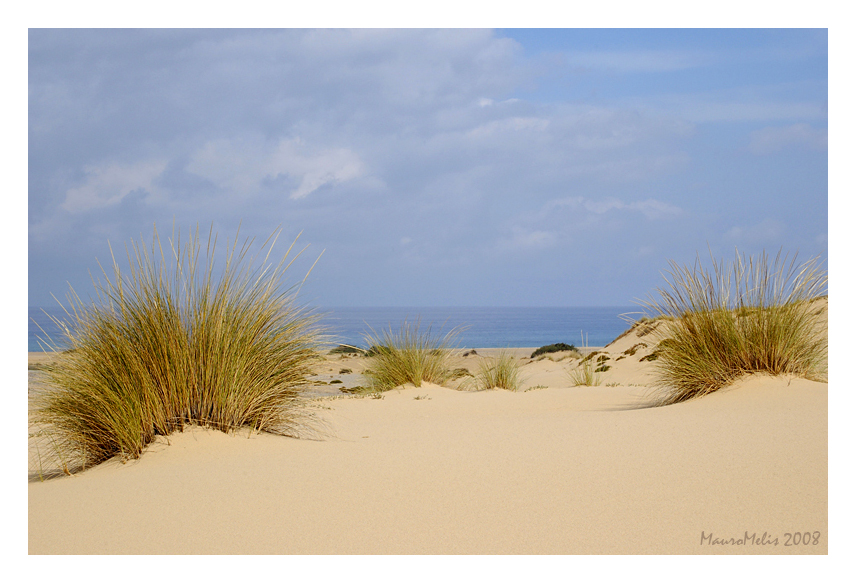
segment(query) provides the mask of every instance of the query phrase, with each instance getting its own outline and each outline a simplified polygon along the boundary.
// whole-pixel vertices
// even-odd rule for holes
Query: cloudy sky
[[[50,306],[72,286],[85,297],[92,288],[90,273],[110,257],[108,239],[119,250],[133,238],[151,238],[153,223],[167,236],[173,227],[213,226],[223,237],[241,233],[263,239],[281,226],[282,252],[299,232],[307,251],[290,269],[298,282],[324,249],[301,292],[304,300],[316,306],[538,306],[627,305],[653,291],[671,259],[686,264],[710,248],[717,257],[779,250],[828,258],[828,38],[826,30],[140,30],[30,30],[28,43],[29,305]]]

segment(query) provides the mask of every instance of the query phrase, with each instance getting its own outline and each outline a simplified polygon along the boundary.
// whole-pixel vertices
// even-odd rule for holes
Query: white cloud
[[[651,198],[643,201],[636,201],[628,203],[615,199],[585,200],[582,205],[589,211],[599,214],[603,214],[613,210],[620,210],[635,211],[641,213],[650,219],[655,219],[667,216],[674,216],[680,214],[681,210],[677,207]]]
[[[465,134],[467,138],[476,139],[481,139],[492,138],[500,134],[512,134],[526,131],[543,132],[548,128],[549,124],[548,120],[532,117],[510,117],[485,123],[469,131]]]
[[[602,157],[595,160],[571,164],[563,170],[570,176],[596,176],[609,183],[626,183],[644,180],[656,175],[666,174],[674,171],[687,164],[691,158],[685,153],[659,155],[655,154],[645,154],[608,157]]]
[[[298,182],[298,186],[289,192],[289,198],[300,200],[325,185],[334,185],[362,176],[364,172],[364,167],[359,157],[348,148],[312,149],[300,139],[282,139],[273,145],[257,138],[245,140],[230,140],[224,139],[208,142],[192,156],[186,170],[212,182],[220,188],[237,194],[248,195],[260,189],[264,180],[287,176]]]
[[[677,110],[680,115],[687,119],[697,123],[716,122],[729,122],[768,121],[802,119],[825,119],[827,114],[822,105],[818,103],[800,102],[780,102],[765,100],[758,101],[730,101],[716,102],[702,101],[686,103]]]
[[[827,149],[828,139],[828,132],[826,128],[814,128],[805,122],[784,127],[767,127],[750,133],[750,150],[755,154],[763,155],[775,152],[791,146],[799,146],[822,151]]]
[[[648,200],[627,204],[626,208],[638,211],[644,214],[648,219],[655,219],[667,216],[676,216],[681,214],[681,208],[653,199],[646,199]]]
[[[681,208],[650,198],[642,201],[626,202],[614,198],[590,199],[578,196],[558,199],[549,202],[542,208],[541,217],[548,217],[561,208],[583,209],[591,213],[602,215],[612,211],[635,211],[643,214],[649,219],[656,219],[667,216],[676,216],[682,213]]]
[[[363,165],[359,157],[347,148],[334,148],[308,153],[299,139],[294,140],[281,140],[276,150],[269,159],[267,166],[268,176],[276,177],[281,174],[300,177],[300,184],[289,196],[293,199],[302,199],[322,186],[333,185],[363,176]]]
[[[724,235],[724,239],[729,243],[760,244],[775,243],[780,240],[785,231],[785,225],[778,221],[768,218],[759,223],[751,226],[746,226],[736,225],[729,229]]]
[[[118,204],[132,191],[143,190],[151,194],[157,194],[158,190],[152,183],[162,173],[168,164],[163,160],[149,160],[130,164],[122,164],[114,162],[84,167],[87,177],[85,184],[67,190],[65,199],[61,206],[65,210],[72,213],[77,213]]]
[[[651,73],[676,71],[696,67],[711,61],[712,57],[700,53],[676,51],[642,50],[635,51],[614,51],[570,52],[565,54],[568,63],[573,66],[583,67],[589,69],[604,69],[621,73]]]
[[[500,241],[499,246],[502,249],[520,250],[521,249],[541,249],[553,246],[556,241],[556,234],[551,232],[540,230],[527,230],[516,226],[512,228],[512,233],[511,237]]]
[[[827,92],[827,83],[803,82],[762,85],[745,85],[715,89],[708,91],[666,92],[645,96],[626,98],[621,101],[628,108],[638,108],[652,113],[657,112],[673,119],[682,119],[692,123],[747,122],[786,122],[790,123],[827,120],[827,100],[798,97],[810,93]]]

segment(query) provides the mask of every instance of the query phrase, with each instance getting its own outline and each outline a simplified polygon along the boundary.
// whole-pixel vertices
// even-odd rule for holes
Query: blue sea
[[[322,316],[321,323],[327,330],[332,344],[347,344],[364,347],[366,343],[364,336],[373,330],[377,333],[391,329],[396,332],[405,320],[413,324],[419,319],[421,331],[431,327],[432,336],[442,336],[455,327],[460,330],[455,345],[464,348],[540,347],[544,345],[563,342],[577,346],[605,346],[630,327],[621,315],[629,315],[635,319],[641,317],[639,305],[615,307],[387,307],[347,307],[319,308],[314,311]],[[45,338],[38,325],[56,342],[61,343],[60,331],[41,308],[30,307],[29,312],[29,328],[28,351],[42,351],[37,338]],[[60,308],[46,309],[48,314],[62,318],[64,314]]]

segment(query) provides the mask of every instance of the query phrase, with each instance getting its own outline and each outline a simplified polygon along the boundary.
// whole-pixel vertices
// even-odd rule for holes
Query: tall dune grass
[[[512,354],[502,352],[495,358],[481,360],[475,376],[463,388],[478,391],[499,388],[517,392],[521,384],[519,363]]]
[[[732,263],[717,262],[712,256],[713,270],[703,270],[698,259],[692,267],[681,267],[672,261],[667,287],[657,290],[661,298],[641,303],[658,315],[672,317],[662,328],[658,359],[656,363],[657,386],[661,393],[656,401],[665,405],[708,394],[749,373],[785,374],[820,380],[826,376],[827,350],[826,327],[819,326],[812,301],[826,294],[828,278],[817,257],[798,267],[795,255],[790,258],[778,253],[772,263],[764,252],[757,258],[737,253]]]
[[[104,283],[96,283],[97,301],[86,305],[73,290],[69,293],[68,321],[57,321],[64,330],[69,351],[56,353],[56,365],[44,372],[48,389],[36,399],[35,418],[63,460],[75,460],[84,468],[114,457],[137,458],[154,437],[180,431],[189,424],[206,426],[227,432],[243,427],[295,437],[306,429],[309,418],[299,407],[299,395],[313,369],[322,338],[315,315],[296,304],[294,289],[281,290],[282,279],[291,262],[293,243],[279,263],[269,263],[277,232],[261,246],[268,249],[259,267],[255,266],[258,255],[250,256],[253,239],[238,247],[238,237],[227,247],[223,270],[216,270],[215,253],[217,238],[210,230],[201,260],[202,243],[197,229],[183,245],[179,236],[164,247],[155,229],[150,249],[141,241],[126,249],[131,270],[125,275],[113,257],[112,277],[102,268]]]
[[[445,383],[453,377],[451,365],[453,344],[459,332],[455,329],[443,336],[433,336],[430,327],[424,331],[420,331],[420,322],[410,323],[405,321],[396,333],[391,328],[378,334],[373,331],[365,339],[369,347],[370,365],[362,372],[369,386],[372,391],[385,391],[409,383],[419,387],[423,381],[440,385]]]

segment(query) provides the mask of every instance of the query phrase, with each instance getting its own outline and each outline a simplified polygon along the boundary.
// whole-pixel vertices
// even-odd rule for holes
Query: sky
[[[28,305],[54,306],[72,286],[82,297],[94,292],[91,277],[111,261],[108,240],[120,257],[131,240],[151,241],[154,224],[165,241],[174,229],[212,228],[223,237],[256,237],[260,242],[280,228],[279,253],[300,233],[297,249],[309,246],[288,270],[289,283],[301,283],[301,301],[317,306],[626,306],[655,292],[671,262],[732,258],[735,253],[797,253],[799,260],[828,259],[828,33],[826,29],[581,29],[189,30],[29,29],[28,42]]]

